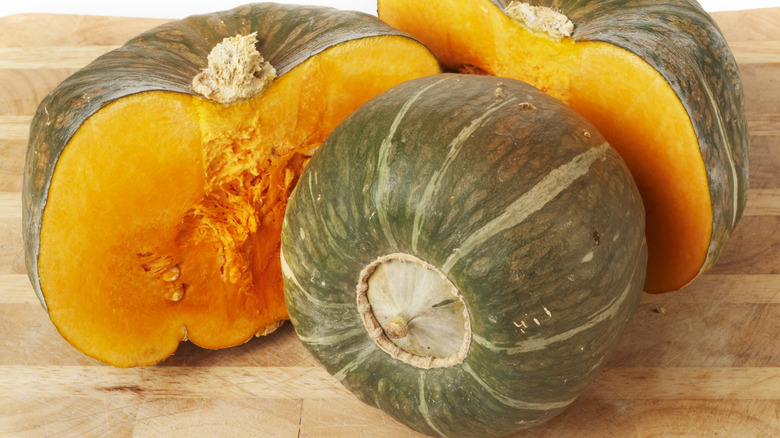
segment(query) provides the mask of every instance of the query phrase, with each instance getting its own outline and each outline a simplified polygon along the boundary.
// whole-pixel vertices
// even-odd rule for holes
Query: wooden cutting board
[[[419,436],[379,411],[362,404],[319,367],[298,341],[289,323],[270,336],[230,349],[212,352],[184,343],[175,355],[158,366],[117,370],[81,355],[60,337],[37,301],[25,274],[21,232],[21,181],[29,124],[39,101],[62,80],[100,54],[164,20],[34,14],[0,18],[0,436],[24,437],[57,436],[132,436],[329,437],[400,437]],[[557,436],[780,436],[780,120],[780,9],[714,13],[735,54],[743,77],[751,139],[751,188],[746,215],[715,267],[683,291],[659,296],[645,295],[638,313],[603,373],[567,411],[544,426],[517,437]]]

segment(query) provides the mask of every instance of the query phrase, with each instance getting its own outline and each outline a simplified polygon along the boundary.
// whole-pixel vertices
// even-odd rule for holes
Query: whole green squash
[[[310,161],[289,201],[282,232],[282,266],[287,310],[301,340],[328,371],[365,402],[378,407],[414,429],[435,436],[499,436],[542,423],[569,406],[601,370],[637,308],[645,278],[647,255],[642,201],[625,163],[591,124],[558,101],[519,81],[484,76],[444,74],[408,81],[370,100],[337,127]]]

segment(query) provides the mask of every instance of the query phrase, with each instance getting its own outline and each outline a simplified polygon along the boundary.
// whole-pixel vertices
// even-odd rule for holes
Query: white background
[[[169,1],[161,0],[38,0],[0,0],[0,17],[13,14],[35,12],[62,13],[164,18],[179,18],[189,15],[228,9],[253,1],[251,0],[224,0],[220,1],[208,0]],[[707,11],[716,11],[770,7],[780,6],[780,0],[699,0]],[[357,10],[373,14],[376,14],[376,0],[276,0],[283,3],[312,4],[331,6],[341,9]],[[438,1],[436,0],[418,0],[422,1]]]

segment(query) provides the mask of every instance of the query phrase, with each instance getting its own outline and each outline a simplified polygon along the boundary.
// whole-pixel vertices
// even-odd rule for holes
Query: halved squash
[[[659,2],[652,0],[534,1],[529,4],[506,0],[446,0],[426,3],[412,0],[379,0],[378,16],[397,28],[410,32],[429,47],[447,69],[521,79],[563,101],[590,120],[624,158],[636,180],[646,207],[649,259],[646,292],[665,292],[679,289],[714,264],[727,239],[739,222],[747,199],[749,137],[744,113],[742,87],[737,66],[716,24],[694,0]]]
[[[405,80],[441,71],[435,58],[421,43],[368,15],[322,8],[268,4],[251,4],[228,11],[189,17],[148,31],[98,59],[63,82],[40,105],[32,125],[24,182],[24,235],[28,273],[38,295],[54,324],[68,341],[88,355],[117,366],[151,365],[171,355],[183,338],[207,348],[229,347],[274,330],[287,316],[283,295],[279,251],[281,226],[287,198],[310,155],[341,120],[369,98]]]

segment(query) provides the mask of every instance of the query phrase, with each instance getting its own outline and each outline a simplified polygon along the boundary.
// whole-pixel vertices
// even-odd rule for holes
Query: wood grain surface
[[[374,408],[366,407],[323,371],[298,341],[289,323],[272,335],[227,350],[208,351],[184,342],[176,354],[158,366],[119,370],[85,357],[61,338],[38,303],[25,274],[21,232],[21,181],[29,124],[39,101],[63,79],[102,53],[164,20],[36,14],[0,17],[0,437],[197,436],[264,437],[420,437]],[[780,435],[780,121],[780,9],[713,13],[733,49],[742,73],[751,138],[751,187],[746,215],[714,268],[682,291],[658,296],[645,295],[638,313],[603,373],[567,411],[542,427],[520,434],[516,437],[606,437],[698,436],[771,437]]]

